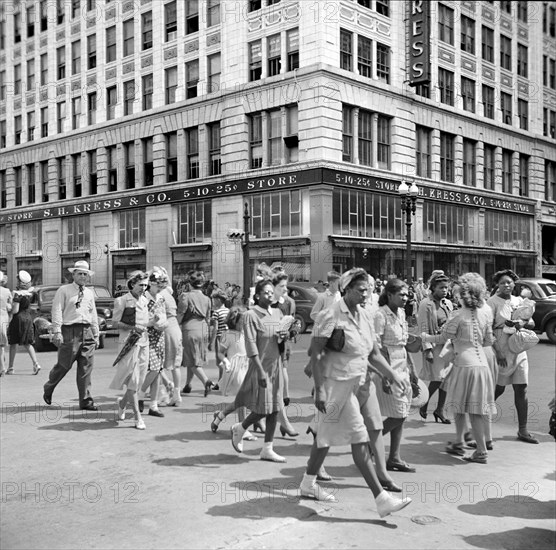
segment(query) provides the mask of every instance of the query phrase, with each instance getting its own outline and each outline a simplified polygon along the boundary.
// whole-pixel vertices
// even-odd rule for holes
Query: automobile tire
[[[299,322],[300,326],[300,331],[298,331],[302,334],[305,333],[307,329],[307,325],[303,318],[298,314],[295,314],[295,319]]]
[[[549,340],[552,344],[556,345],[556,319],[550,319],[546,325],[546,333]]]

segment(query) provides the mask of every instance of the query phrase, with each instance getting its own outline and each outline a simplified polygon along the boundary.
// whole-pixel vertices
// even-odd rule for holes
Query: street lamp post
[[[403,180],[398,189],[402,199],[401,208],[406,215],[406,219],[405,223],[406,227],[406,247],[405,268],[407,281],[410,286],[412,283],[411,234],[412,218],[416,211],[416,201],[419,191],[418,186],[413,182],[410,186]]]
[[[250,219],[248,204],[246,201],[244,207],[244,214],[243,218],[244,222],[244,236],[242,245],[243,249],[243,299],[245,306],[248,306],[249,294],[251,282],[249,264],[249,242],[250,244],[249,235],[250,229],[249,225]]]

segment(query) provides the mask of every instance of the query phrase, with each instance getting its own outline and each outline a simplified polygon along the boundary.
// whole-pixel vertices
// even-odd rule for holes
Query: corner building
[[[0,268],[13,279],[20,268],[33,274],[35,283],[62,283],[76,258],[89,258],[96,280],[117,291],[132,270],[161,265],[168,267],[176,288],[187,270],[201,268],[214,280],[242,283],[243,264],[241,246],[227,237],[228,229],[243,229],[245,202],[249,211],[250,267],[261,261],[284,264],[294,280],[317,281],[329,270],[363,266],[376,276],[404,275],[405,227],[398,188],[402,180],[418,184],[420,191],[412,227],[413,276],[426,278],[437,267],[453,276],[472,269],[489,279],[496,270],[510,267],[523,276],[556,276],[556,2],[432,2],[373,0],[169,0],[72,0],[4,1],[0,33]]]

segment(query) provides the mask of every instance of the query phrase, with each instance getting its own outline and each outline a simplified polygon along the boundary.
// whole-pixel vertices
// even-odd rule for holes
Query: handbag
[[[408,352],[413,353],[417,353],[421,351],[421,339],[420,337],[415,335],[409,334],[408,336],[408,340],[405,347]]]
[[[128,325],[135,326],[136,324],[136,311],[135,307],[125,307],[120,320],[123,323]]]
[[[345,333],[343,328],[334,328],[331,335],[328,339],[325,347],[330,350],[338,352],[342,350],[345,344]]]
[[[517,354],[529,350],[539,342],[539,338],[535,332],[531,330],[522,328],[518,330],[508,338],[508,346],[511,352]]]

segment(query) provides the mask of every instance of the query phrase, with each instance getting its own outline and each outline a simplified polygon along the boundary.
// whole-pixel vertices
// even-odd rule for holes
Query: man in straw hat
[[[58,357],[57,362],[49,374],[49,379],[44,386],[44,401],[50,406],[54,389],[70,370],[74,362],[77,361],[77,383],[79,394],[80,409],[94,411],[98,409],[91,396],[90,392],[94,353],[99,344],[99,326],[93,290],[84,286],[93,273],[89,268],[89,264],[84,260],[78,260],[68,271],[73,275],[73,282],[62,286],[56,292],[52,306],[52,328],[54,336],[52,341],[58,348]]]

